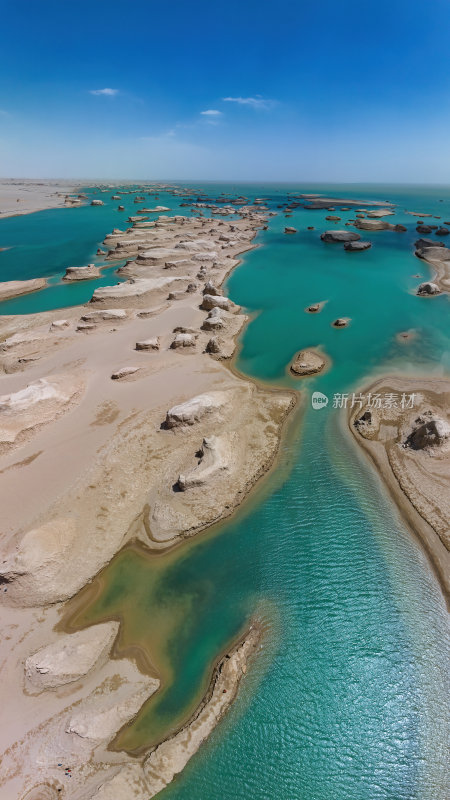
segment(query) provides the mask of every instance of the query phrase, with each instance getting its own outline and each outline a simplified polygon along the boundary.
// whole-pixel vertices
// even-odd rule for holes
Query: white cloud
[[[92,95],[100,96],[114,96],[118,94],[119,90],[117,89],[108,88],[102,88],[104,89],[89,90]]]
[[[225,102],[232,102],[240,105],[244,105],[256,109],[269,110],[275,105],[275,101],[266,99],[259,95],[252,97],[224,97],[223,100]]]
[[[221,116],[222,112],[216,109],[210,109],[199,112],[204,116],[215,117]]]

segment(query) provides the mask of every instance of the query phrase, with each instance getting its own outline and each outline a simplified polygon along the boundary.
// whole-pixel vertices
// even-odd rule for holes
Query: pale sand
[[[0,455],[0,500],[4,523],[0,547],[0,571],[4,576],[2,627],[5,637],[0,647],[2,674],[10,692],[2,710],[0,799],[19,798],[45,784],[64,788],[67,798],[87,798],[113,777],[122,784],[121,795],[104,788],[98,797],[136,797],[133,786],[142,785],[143,775],[135,776],[136,761],[123,753],[110,753],[105,749],[120,727],[132,718],[156,687],[155,680],[139,673],[133,662],[109,660],[102,647],[81,659],[79,679],[74,680],[64,653],[67,639],[53,630],[64,601],[92,578],[128,540],[138,539],[150,547],[167,547],[229,515],[276,459],[283,422],[295,404],[295,392],[269,391],[237,376],[225,366],[236,350],[235,338],[248,318],[222,296],[220,286],[242,252],[252,247],[252,239],[265,217],[245,208],[239,221],[163,217],[146,229],[135,227],[104,241],[116,250],[124,240],[128,256],[138,258],[126,267],[130,281],[126,293],[102,291],[94,304],[57,312],[0,318],[0,395],[4,398],[0,416],[8,434],[8,450]],[[196,401],[194,416],[181,412],[181,425],[163,428],[168,410],[205,394],[214,401]],[[46,655],[43,689],[30,688],[30,668]],[[157,340],[159,350],[135,350],[137,341]],[[193,341],[190,347],[170,347],[180,333]],[[158,246],[170,251],[170,262],[162,258],[147,255]],[[68,779],[57,763],[74,767],[74,778]],[[218,346],[212,355],[205,352],[213,335]],[[178,480],[184,479],[184,492],[172,490]],[[205,453],[200,465],[194,455],[202,446]],[[128,375],[116,381],[110,378],[118,370]],[[212,728],[220,715],[212,714],[209,723]],[[158,780],[168,781],[163,768]],[[242,672],[235,670],[236,685]],[[176,290],[165,280],[170,276]]]
[[[436,246],[421,250],[421,260],[425,261],[431,268],[432,274],[430,281],[438,286],[441,293],[450,293],[450,248]]]
[[[0,218],[31,213],[41,210],[79,205],[85,201],[73,202],[69,196],[76,200],[77,192],[81,192],[81,188],[72,181],[12,179],[0,178]]]
[[[35,279],[20,281],[10,281],[0,282],[0,301],[12,298],[33,292],[45,288],[47,284],[47,280],[44,278]]]
[[[412,431],[422,424],[417,421],[438,418],[445,423],[448,419],[450,404],[450,381],[444,378],[398,377],[387,376],[361,391],[365,395],[379,393],[384,397],[386,393],[395,393],[400,400],[402,393],[415,394],[413,409],[372,409],[372,421],[355,427],[355,423],[367,409],[367,405],[349,412],[349,426],[356,440],[368,454],[378,469],[391,495],[422,543],[435,569],[446,597],[450,595],[450,555],[450,439],[439,446],[416,449],[404,445]]]

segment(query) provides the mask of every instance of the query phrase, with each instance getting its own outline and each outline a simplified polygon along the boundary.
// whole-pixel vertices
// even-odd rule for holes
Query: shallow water
[[[275,217],[257,239],[264,247],[247,254],[227,283],[231,298],[256,313],[243,335],[238,367],[245,373],[276,384],[301,386],[307,395],[300,437],[292,435],[283,443],[281,462],[292,466],[227,523],[164,556],[153,557],[138,549],[125,548],[92,586],[97,595],[77,619],[78,625],[119,615],[123,620],[120,647],[141,646],[166,680],[165,690],[152,699],[116,744],[133,750],[149,744],[189,714],[208,680],[213,662],[256,613],[267,625],[265,650],[254,662],[233,709],[165,795],[178,800],[215,800],[219,797],[295,800],[441,800],[446,794],[445,756],[446,652],[448,633],[444,600],[421,547],[402,522],[374,472],[339,424],[340,413],[333,408],[333,394],[353,391],[370,376],[388,371],[417,371],[441,374],[449,365],[447,298],[421,299],[412,294],[418,272],[428,278],[428,267],[412,256],[416,219],[403,213],[404,208],[450,217],[449,188],[207,186],[206,192],[235,191],[251,196],[270,196],[274,208],[289,191],[315,191],[365,199],[388,199],[400,205],[394,220],[408,225],[408,233],[380,232],[371,234],[372,251],[350,254],[320,241],[319,232],[334,225],[324,221],[328,212],[296,210],[291,218]],[[59,246],[50,266],[56,276],[63,265],[87,263],[104,235],[116,224],[113,207],[42,212],[26,218],[0,221],[0,232],[15,224],[29,245],[20,276],[14,272],[13,249],[0,254],[0,267],[8,253],[9,273],[1,279],[51,274],[37,268],[32,235],[51,236],[55,214],[62,216]],[[333,361],[329,372],[300,383],[287,375],[286,366],[296,349],[320,345]],[[72,254],[81,212],[92,220],[100,210],[76,256]],[[330,396],[329,407],[316,411],[310,407],[309,394],[314,388]],[[304,314],[305,306],[322,299],[328,301],[319,315]],[[339,331],[330,326],[337,316],[351,316],[351,327]],[[413,328],[418,336],[407,343],[397,344],[396,333]],[[17,301],[15,313],[27,311],[31,296]],[[157,202],[175,208],[174,198],[161,193]],[[282,234],[285,223],[299,228],[295,237]],[[33,295],[33,303],[49,294],[50,290]],[[335,212],[344,219],[353,218],[352,212]]]

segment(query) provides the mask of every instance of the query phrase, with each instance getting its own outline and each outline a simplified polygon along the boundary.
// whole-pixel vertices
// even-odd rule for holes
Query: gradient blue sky
[[[168,0],[75,0],[0,0],[1,38],[0,111],[0,172],[1,176],[193,179],[418,182],[450,183],[450,0],[377,0],[287,0],[277,3],[264,0]]]

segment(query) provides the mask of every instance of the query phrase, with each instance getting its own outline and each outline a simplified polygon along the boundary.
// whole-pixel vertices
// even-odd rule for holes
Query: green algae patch
[[[130,657],[135,659],[140,669],[161,679],[161,687],[144,705],[132,723],[119,732],[111,746],[115,750],[124,750],[136,754],[153,746],[174,733],[187,722],[201,702],[210,684],[216,663],[240,635],[248,617],[248,611],[243,603],[233,602],[233,609],[220,596],[220,576],[212,580],[206,570],[198,570],[198,556],[202,559],[201,548],[188,548],[186,555],[180,547],[163,555],[154,555],[134,544],[124,548],[102,572],[69,603],[63,625],[66,630],[73,631],[107,620],[119,620],[121,624],[113,654],[115,658]],[[196,558],[192,553],[193,549],[198,553]]]

